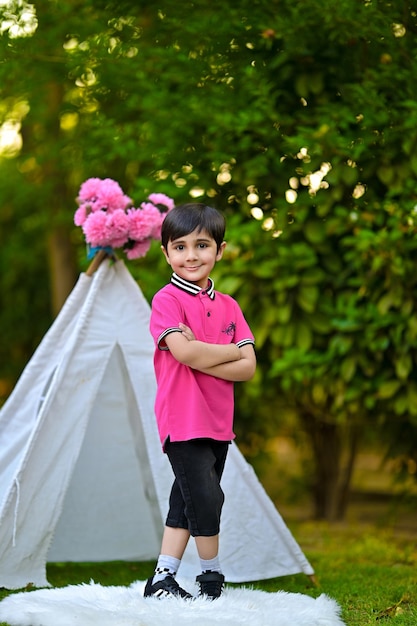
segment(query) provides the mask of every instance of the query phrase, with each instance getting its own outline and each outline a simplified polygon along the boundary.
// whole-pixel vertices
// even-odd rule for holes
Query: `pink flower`
[[[153,193],[148,196],[148,200],[155,205],[161,205],[165,207],[166,207],[167,211],[170,211],[173,207],[174,209],[174,200],[166,195],[162,193]]]
[[[127,243],[129,231],[129,219],[127,214],[121,209],[116,209],[115,211],[106,214],[106,233],[108,244],[109,245],[115,248],[121,247]]]
[[[82,226],[87,242],[93,247],[102,246],[107,246],[108,244],[106,224],[106,214],[103,210],[98,212],[90,213]]]
[[[76,211],[74,215],[74,221],[75,225],[79,226],[83,225],[87,217],[87,209],[85,205],[81,205]]]
[[[93,212],[103,209],[112,212],[118,209],[124,209],[132,204],[132,199],[125,195],[117,182],[108,178],[104,179],[96,178],[90,178],[81,185],[78,198],[78,202],[84,204],[88,204]]]
[[[83,183],[80,188],[78,197],[77,199],[79,203],[92,202],[99,196],[100,188],[102,181],[100,178],[90,178]]]
[[[166,215],[166,213],[161,213],[160,212],[158,221],[156,222],[154,228],[152,232],[152,237],[157,240],[161,240],[161,234],[162,224],[164,219]]]
[[[147,239],[145,240],[139,241],[134,244],[133,247],[125,250],[127,258],[131,260],[138,258],[143,257],[147,254],[151,245],[151,239]]]
[[[142,203],[139,208],[132,208],[132,199],[125,195],[117,182],[109,178],[90,178],[81,185],[77,199],[78,207],[74,215],[74,222],[77,226],[81,226],[87,242],[92,247],[101,247],[122,248],[129,260],[145,256],[151,246],[151,239],[160,239],[162,223],[166,213],[174,207],[174,200],[161,193],[150,194],[148,200]]]
[[[142,203],[143,210],[149,212],[149,214],[153,219],[153,227],[151,235],[154,239],[159,239],[161,235],[161,231],[162,223],[166,214],[167,213],[161,213],[153,204],[149,203]]]
[[[152,203],[142,203],[141,208],[128,210],[128,213],[130,222],[129,235],[130,239],[137,241],[151,237],[156,224],[157,224],[161,214],[157,208]]]
[[[110,212],[120,209],[124,210],[125,209],[132,204],[132,200],[124,194],[118,183],[110,179],[103,179],[100,191],[99,199],[103,207],[105,207]]]

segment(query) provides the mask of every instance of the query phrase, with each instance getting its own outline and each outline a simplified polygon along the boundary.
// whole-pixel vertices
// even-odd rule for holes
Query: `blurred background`
[[[165,193],[179,203],[194,199],[216,206],[227,216],[227,250],[213,277],[219,289],[233,295],[239,302],[256,336],[258,368],[254,381],[236,386],[236,429],[239,447],[253,466],[281,512],[300,518],[310,517],[334,522],[374,515],[380,522],[414,529],[417,506],[417,184],[417,12],[408,1],[338,0],[298,2],[291,0],[61,0],[0,0],[0,249],[1,281],[0,404],[5,402],[30,357],[60,309],[82,271],[88,266],[84,236],[73,220],[79,186],[89,177],[114,178],[138,206],[151,192]],[[148,300],[168,279],[168,268],[155,241],[145,258],[126,263]]]

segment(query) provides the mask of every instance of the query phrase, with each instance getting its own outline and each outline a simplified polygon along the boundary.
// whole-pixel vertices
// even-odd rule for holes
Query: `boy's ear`
[[[161,249],[163,253],[168,264],[170,265],[170,261],[169,258],[168,253],[164,246],[161,245]]]
[[[222,258],[226,245],[227,245],[225,241],[223,241],[219,247],[216,257],[216,261],[218,261]]]

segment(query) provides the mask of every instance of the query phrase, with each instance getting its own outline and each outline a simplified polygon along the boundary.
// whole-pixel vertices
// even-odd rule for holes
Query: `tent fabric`
[[[8,400],[0,412],[0,586],[11,589],[21,588],[30,583],[38,587],[47,586],[46,561],[154,560],[158,554],[173,474],[166,456],[162,453],[154,415],[155,381],[153,367],[153,341],[148,329],[150,309],[139,287],[121,260],[115,262],[105,259],[92,277],[82,274],[60,313],[29,362]],[[220,557],[228,582],[245,582],[303,572],[313,576],[313,569],[237,446],[232,443],[222,483],[226,498],[222,519]],[[181,575],[192,578],[200,570],[194,541],[189,542],[181,567]]]

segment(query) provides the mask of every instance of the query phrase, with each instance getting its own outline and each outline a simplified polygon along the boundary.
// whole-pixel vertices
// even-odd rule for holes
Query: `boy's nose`
[[[191,248],[187,250],[187,259],[195,259],[197,256],[197,254],[194,248]]]

